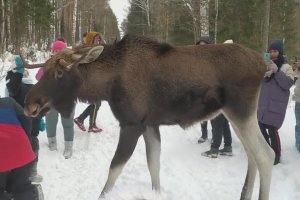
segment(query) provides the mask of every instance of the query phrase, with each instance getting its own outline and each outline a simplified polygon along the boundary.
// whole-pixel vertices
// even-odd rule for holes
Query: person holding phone
[[[294,76],[292,67],[286,63],[283,54],[283,42],[280,40],[276,40],[271,43],[268,49],[268,53],[270,54],[271,61],[265,61],[267,70],[263,79],[259,98],[257,114],[259,126],[264,137],[268,144],[271,146],[275,153],[274,166],[280,162],[281,152],[280,138],[278,132],[283,123],[289,98],[290,93],[290,89],[294,82]]]
[[[300,81],[298,77],[300,76],[300,59],[295,59],[295,61],[293,64],[293,68],[295,77],[297,77],[297,79],[295,79],[295,86],[294,93],[292,98],[295,102],[295,116],[296,120],[295,131],[295,145],[297,149],[299,152],[300,154]]]

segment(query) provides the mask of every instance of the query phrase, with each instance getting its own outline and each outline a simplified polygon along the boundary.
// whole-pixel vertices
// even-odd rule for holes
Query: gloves
[[[278,70],[278,68],[276,64],[272,62],[267,65],[267,69],[273,72],[274,73],[276,73]]]
[[[264,77],[272,77],[270,76],[274,73],[272,72],[274,71],[270,70],[266,72],[265,73]]]
[[[278,70],[278,69],[277,65],[273,62],[272,61],[270,62],[265,63],[267,64],[267,70],[269,71],[265,72],[264,78],[265,77],[271,77],[272,74],[277,72]]]
[[[46,124],[44,118],[42,118],[40,119],[39,128],[40,131],[45,131],[46,127]]]

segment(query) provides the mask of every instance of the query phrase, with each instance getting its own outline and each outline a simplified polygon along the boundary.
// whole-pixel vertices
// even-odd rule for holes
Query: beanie
[[[281,40],[274,40],[270,45],[268,49],[268,51],[273,50],[277,50],[281,56],[282,54],[283,56],[283,41]]]
[[[55,41],[52,45],[51,50],[52,52],[56,50],[63,49],[67,48],[67,44],[61,41]]]

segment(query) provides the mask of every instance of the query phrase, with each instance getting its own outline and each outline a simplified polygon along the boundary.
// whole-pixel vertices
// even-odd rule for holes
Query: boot
[[[72,158],[71,157],[72,155],[73,141],[65,141],[65,149],[63,155],[65,158],[66,159]]]
[[[233,155],[232,151],[232,147],[230,146],[224,146],[224,148],[219,150],[219,154],[221,155],[228,156],[232,156]]]
[[[32,184],[38,184],[42,182],[43,178],[42,176],[38,174],[37,169],[37,163],[38,163],[36,159],[33,163],[31,173],[29,179],[30,180]]]
[[[56,137],[48,137],[48,139],[49,147],[50,151],[54,151],[57,150],[57,144]]]
[[[34,198],[34,200],[44,200],[44,196],[42,188],[40,184],[36,184],[38,185],[35,185]]]
[[[217,158],[218,156],[219,150],[215,148],[211,148],[210,150],[202,153],[201,155],[206,157],[213,158]]]

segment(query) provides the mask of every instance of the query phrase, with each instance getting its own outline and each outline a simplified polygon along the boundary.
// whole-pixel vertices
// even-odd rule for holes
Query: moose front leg
[[[124,166],[131,156],[136,146],[138,140],[141,134],[145,131],[145,127],[137,125],[133,126],[126,125],[121,127],[119,141],[115,154],[111,163],[107,181],[101,193],[100,197],[104,197],[105,193],[109,192],[113,187]]]
[[[160,190],[160,179],[159,175],[160,169],[160,161],[161,145],[161,141],[160,136],[159,127],[155,126],[157,127],[147,127],[146,131],[143,134],[144,139],[145,141],[147,158],[147,162],[150,173],[152,184],[152,189],[153,189],[159,192]]]

